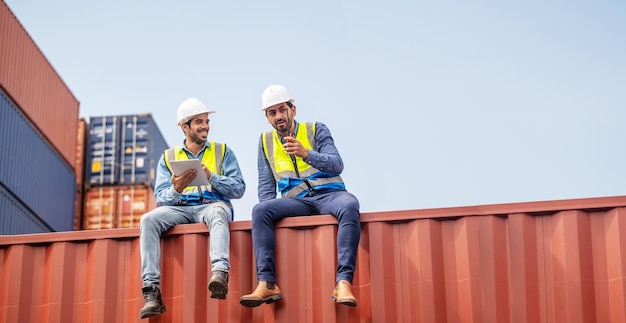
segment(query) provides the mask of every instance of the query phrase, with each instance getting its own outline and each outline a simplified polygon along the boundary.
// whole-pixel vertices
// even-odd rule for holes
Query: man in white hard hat
[[[286,88],[280,85],[271,85],[262,93],[262,110],[274,130],[261,135],[258,152],[258,195],[260,203],[253,208],[252,219],[252,240],[256,258],[257,278],[257,287],[252,293],[241,297],[240,302],[243,306],[254,307],[283,299],[275,276],[274,248],[275,244],[274,223],[286,217],[326,214],[331,214],[338,219],[336,284],[330,298],[339,304],[355,307],[357,302],[351,290],[356,262],[356,255],[360,237],[360,218],[359,203],[356,197],[347,191],[340,175],[343,170],[343,162],[327,126],[320,122],[297,123],[294,119],[297,113],[293,98]],[[277,198],[277,190],[281,193],[281,198]]]
[[[174,225],[189,223],[206,223],[209,229],[209,239],[212,274],[208,287],[212,298],[225,299],[228,291],[228,284],[230,241],[229,222],[234,215],[230,199],[241,198],[245,191],[245,183],[234,152],[227,145],[207,140],[210,128],[209,115],[215,112],[207,108],[199,99],[189,98],[180,104],[177,111],[177,123],[185,135],[182,145],[170,148],[161,155],[156,171],[155,192],[157,207],[141,217],[140,224],[140,240],[142,289],[145,304],[140,313],[141,319],[163,313],[167,310],[161,298],[160,285],[160,235]],[[202,173],[192,168],[176,175],[171,164],[175,161],[197,159],[202,163]],[[198,175],[208,179],[208,184],[199,186],[189,186]]]

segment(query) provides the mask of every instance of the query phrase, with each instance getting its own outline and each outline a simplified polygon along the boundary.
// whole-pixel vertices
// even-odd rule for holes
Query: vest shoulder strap
[[[170,162],[174,160],[175,160],[176,151],[176,147],[174,147],[164,150],[163,155],[164,153],[164,159],[167,169],[171,172],[169,173],[173,172],[171,170]]]
[[[215,148],[216,168],[218,174],[221,175],[223,174],[222,168],[223,160],[225,155],[226,149],[226,144],[222,143],[214,142],[213,145]]]

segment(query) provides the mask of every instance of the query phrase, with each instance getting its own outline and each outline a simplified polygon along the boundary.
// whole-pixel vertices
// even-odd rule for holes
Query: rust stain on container
[[[89,126],[84,118],[80,118],[78,125],[76,155],[76,166],[75,170],[76,180],[76,191],[74,223],[74,230],[80,230],[83,216],[84,194],[84,179],[85,157],[85,151],[87,139],[88,127]]]
[[[67,134],[72,133],[78,128],[79,110],[79,103],[55,70],[4,1],[0,2],[0,85],[21,110],[71,167],[75,169],[76,137]]]
[[[162,241],[162,291],[167,312],[145,322],[626,322],[626,265],[626,196],[614,197],[369,213],[362,214],[362,234],[358,252],[353,291],[359,302],[356,309],[334,304],[330,298],[335,278],[337,221],[329,215],[289,218],[275,224],[277,280],[285,298],[276,303],[251,309],[239,305],[239,297],[254,290],[256,279],[250,220],[231,223],[231,267],[228,297],[223,302],[210,298],[206,287],[210,276],[208,228],[203,224],[179,225],[164,233]],[[138,228],[128,228],[10,236],[0,236],[0,322],[140,322],[139,311],[142,306]]]
[[[85,155],[85,151],[87,142],[89,125],[84,118],[80,118],[78,124],[77,134],[75,163],[76,167],[75,171],[76,177],[76,186],[82,190],[84,187]]]

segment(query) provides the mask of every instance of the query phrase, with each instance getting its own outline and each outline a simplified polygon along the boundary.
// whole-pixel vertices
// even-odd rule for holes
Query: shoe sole
[[[331,295],[331,299],[335,302],[339,304],[351,307],[356,307],[357,305],[356,301],[352,300],[341,300],[341,301],[336,298],[338,297],[332,296]]]
[[[154,311],[143,311],[143,309],[140,313],[140,318],[142,319],[157,315],[159,315],[166,312],[166,309],[164,305],[163,305],[160,310]]]
[[[283,298],[281,294],[276,294],[278,295],[274,295],[264,298],[260,299],[254,298],[244,299],[243,297],[240,301],[240,304],[245,307],[255,307],[259,306],[264,303],[269,304],[273,303]]]
[[[218,281],[209,282],[208,289],[211,293],[211,298],[218,299],[225,299],[228,292],[228,285]]]

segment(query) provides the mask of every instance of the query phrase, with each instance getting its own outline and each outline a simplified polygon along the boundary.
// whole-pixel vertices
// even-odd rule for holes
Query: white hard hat
[[[203,103],[203,102],[196,98],[188,98],[179,105],[177,112],[177,125],[180,126],[190,120],[197,115],[205,113],[211,114],[217,111],[209,110]]]
[[[265,89],[262,95],[262,111],[264,111],[268,108],[274,105],[285,102],[294,102],[293,98],[289,92],[284,86],[278,85],[271,85]]]

